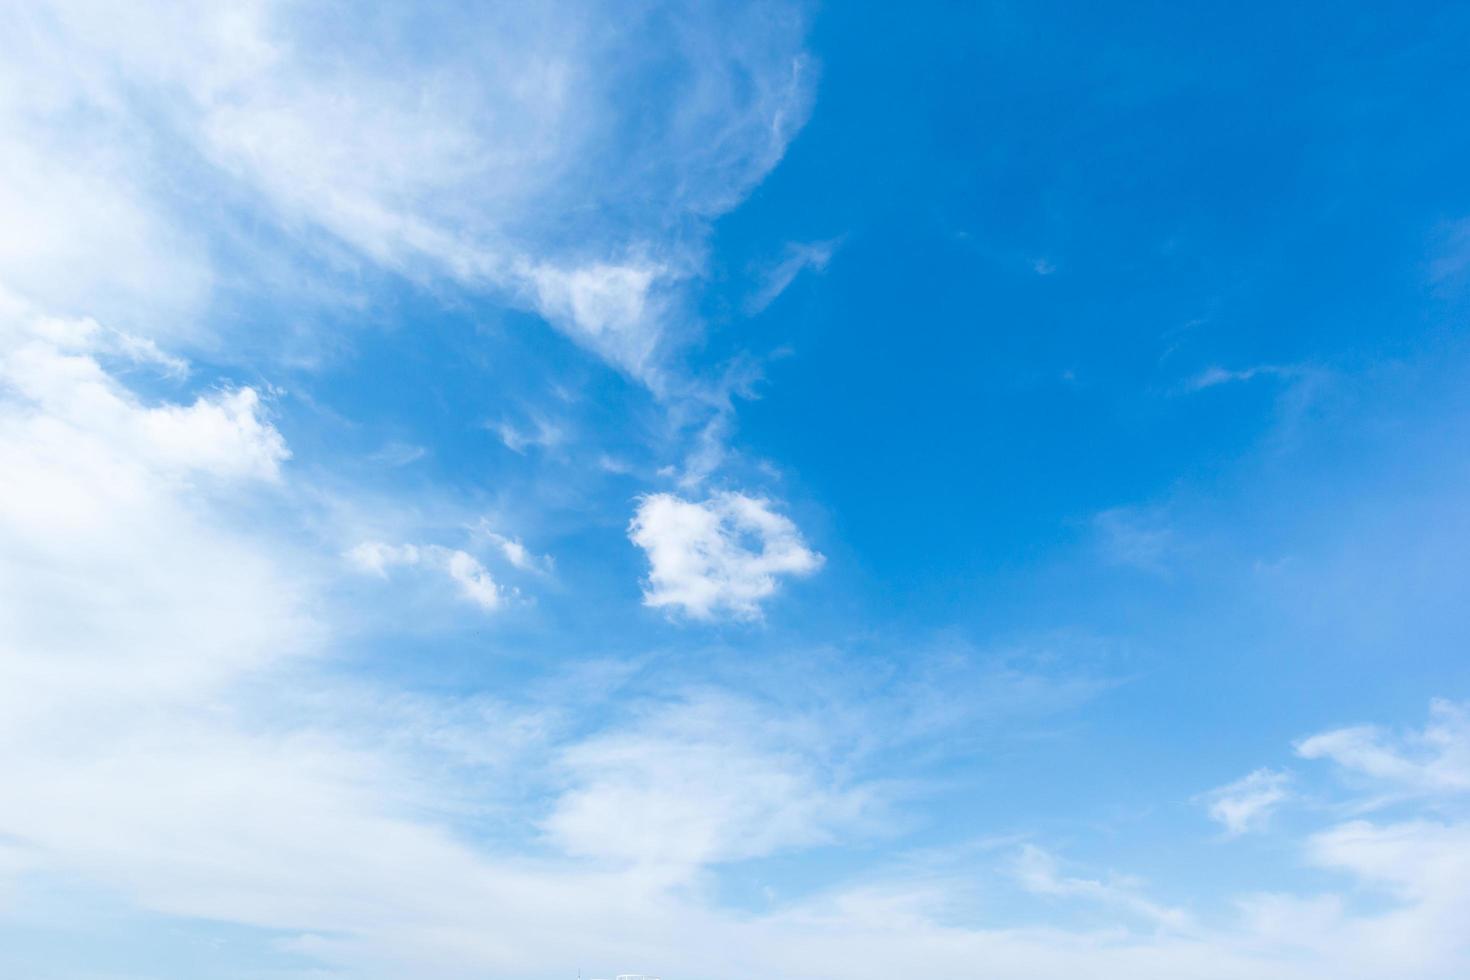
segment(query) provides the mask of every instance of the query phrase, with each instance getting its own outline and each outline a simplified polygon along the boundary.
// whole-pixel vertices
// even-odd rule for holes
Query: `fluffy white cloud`
[[[824,558],[807,547],[793,521],[773,510],[769,501],[732,492],[719,493],[702,502],[692,502],[666,492],[643,497],[629,528],[630,539],[645,552],[651,566],[643,602],[652,607],[676,607],[696,619],[711,619],[725,613],[742,619],[759,617],[761,601],[774,594],[781,576],[808,576],[820,568]]]
[[[61,452],[76,452],[86,466],[146,467],[178,476],[194,474],[274,480],[289,453],[281,436],[264,417],[260,395],[248,386],[198,397],[192,404],[145,405],[106,371],[97,358],[108,355],[154,364],[176,373],[180,363],[163,355],[149,342],[103,330],[95,321],[58,319],[39,315],[14,297],[0,296],[0,382],[9,393],[7,436],[16,443],[15,452],[35,458],[52,457]]]
[[[347,559],[360,570],[386,578],[390,569],[395,566],[425,566],[443,573],[456,585],[459,596],[488,612],[498,610],[507,599],[505,591],[476,557],[462,550],[435,545],[393,545],[368,540],[359,544],[347,552]]]
[[[1206,793],[1202,800],[1207,804],[1209,816],[1221,824],[1229,836],[1236,836],[1264,827],[1274,810],[1289,797],[1290,776],[1284,772],[1264,768],[1256,770],[1236,781]]]

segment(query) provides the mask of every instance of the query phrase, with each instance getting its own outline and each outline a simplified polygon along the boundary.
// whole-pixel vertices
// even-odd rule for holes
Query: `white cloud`
[[[810,270],[818,273],[825,271],[841,240],[834,240],[788,244],[783,258],[763,271],[759,286],[746,302],[747,313],[753,315],[762,311],[778,298],[803,271]]]
[[[307,668],[332,631],[303,612],[318,608],[305,556],[261,528],[229,525],[229,496],[271,484],[235,467],[210,482],[179,481],[179,460],[108,440],[117,420],[72,421],[35,402],[9,395],[0,406],[7,480],[0,485],[0,829],[18,903],[47,876],[91,883],[128,904],[144,928],[174,930],[178,917],[258,927],[312,969],[368,978],[552,975],[565,962],[569,934],[588,963],[650,963],[669,975],[884,978],[909,973],[968,976],[981,963],[995,980],[1125,976],[1145,980],[1431,980],[1464,973],[1469,843],[1461,826],[1441,819],[1331,827],[1308,841],[1308,858],[1344,880],[1344,897],[1252,897],[1239,926],[1201,929],[1128,878],[1067,875],[1045,851],[1025,852],[1013,871],[1033,894],[1088,904],[1117,920],[1103,930],[993,922],[955,896],[981,878],[962,869],[915,881],[866,876],[806,899],[735,911],[723,907],[699,869],[865,837],[878,796],[849,758],[827,748],[831,716],[805,725],[788,710],[710,694],[639,706],[606,722],[582,718],[583,695],[520,712],[371,691]],[[421,546],[386,545],[362,552],[365,565],[386,570],[424,560]],[[535,811],[525,800],[547,800],[539,849],[500,829]],[[147,410],[112,377],[113,397],[94,406],[123,416]],[[1354,892],[1383,889],[1366,911],[1352,911]],[[66,508],[55,522],[35,520],[40,504]]]
[[[221,503],[277,483],[289,451],[252,388],[204,394],[189,404],[147,404],[106,369],[107,334],[89,323],[44,318],[12,303],[0,316],[0,457],[5,460],[0,489],[0,621],[6,681],[0,700],[24,718],[53,708],[85,706],[96,696],[126,704],[129,690],[174,691],[229,672],[245,662],[269,662],[301,645],[308,632],[296,607],[297,577],[280,570],[260,548],[222,529],[201,500]],[[182,650],[179,637],[194,637],[197,647]]]
[[[1185,911],[1161,905],[1142,896],[1138,883],[1132,880],[1104,881],[1062,875],[1055,856],[1041,848],[1028,844],[1022,847],[1014,862],[1013,872],[1025,890],[1036,894],[1069,898],[1078,898],[1118,907],[1159,927],[1174,930],[1186,930],[1192,926],[1191,918]]]
[[[1470,707],[1445,700],[1435,700],[1431,705],[1431,721],[1423,730],[1396,736],[1374,726],[1358,726],[1339,729],[1312,736],[1296,743],[1297,754],[1306,759],[1328,759],[1355,776],[1367,778],[1393,795],[1438,795],[1470,792]]]
[[[1188,381],[1185,386],[1185,390],[1193,392],[1228,384],[1246,382],[1262,377],[1292,378],[1302,373],[1301,369],[1287,366],[1267,365],[1260,365],[1242,369],[1229,369],[1216,366],[1211,366]]]
[[[699,504],[665,492],[643,497],[629,528],[629,538],[645,552],[651,565],[643,602],[652,607],[675,607],[697,619],[711,619],[723,613],[746,619],[760,616],[760,603],[774,593],[781,576],[808,576],[820,568],[824,558],[807,547],[793,521],[771,509],[770,501],[725,491]]]
[[[663,327],[662,288],[694,267],[681,235],[731,203],[773,164],[803,117],[810,86],[795,19],[764,5],[715,24],[676,22],[677,57],[652,59],[649,77],[676,65],[684,75],[670,109],[632,147],[616,140],[629,99],[624,6],[505,7],[499,23],[424,24],[432,12],[382,13],[364,37],[344,10],[269,3],[4,5],[0,26],[0,278],[54,318],[6,298],[0,328],[0,867],[19,909],[49,881],[102,891],[154,931],[201,919],[245,926],[233,940],[303,957],[299,971],[371,978],[551,975],[566,966],[569,935],[589,960],[658,962],[672,975],[882,978],[914,972],[1034,980],[1091,975],[1202,980],[1446,977],[1466,974],[1466,830],[1443,813],[1387,824],[1355,820],[1312,837],[1308,856],[1344,881],[1344,898],[1294,900],[1289,938],[1255,930],[1140,935],[1131,922],[1169,921],[1128,879],[1088,880],[1034,859],[1024,880],[1039,892],[1121,910],[1123,924],[1103,931],[1013,927],[955,914],[945,882],[891,884],[866,878],[806,901],[732,913],[694,870],[854,837],[873,803],[865,784],[772,711],[706,698],[610,724],[578,716],[574,733],[556,729],[557,705],[505,712],[467,710],[453,698],[416,701],[329,673],[351,630],[330,618],[328,570],[301,514],[277,514],[296,505],[289,449],[257,388],[226,388],[162,400],[129,386],[120,364],[185,374],[154,340],[190,328],[218,280],[215,230],[197,225],[258,196],[274,209],[278,230],[316,250],[327,237],[375,263],[516,295],[625,369],[647,371]],[[784,575],[811,574],[822,560],[766,501],[728,493],[697,504],[664,494],[646,498],[633,525],[651,555],[650,600],[698,615],[755,615]],[[1437,711],[1422,738],[1354,728],[1303,742],[1304,753],[1437,805],[1459,790],[1461,728]],[[429,565],[477,606],[505,597],[474,554],[438,546],[377,544],[355,558],[369,573]],[[442,35],[465,45],[441,62],[414,39]],[[642,810],[658,817],[648,829],[598,818]],[[1365,887],[1387,901],[1354,913],[1349,898]],[[627,268],[658,269],[642,286]]]
[[[496,434],[507,448],[518,454],[524,454],[528,448],[554,448],[566,440],[566,434],[562,427],[540,416],[533,416],[530,428],[520,427],[508,421],[486,423],[486,427]]]
[[[1382,892],[1390,901],[1383,911],[1345,917],[1337,936],[1345,949],[1374,975],[1451,976],[1463,972],[1470,951],[1463,925],[1470,917],[1470,823],[1419,819],[1386,824],[1352,821],[1315,834],[1307,841],[1307,859],[1320,867],[1348,875],[1358,886]]]
[[[420,549],[413,544],[393,545],[375,541],[366,541],[357,545],[347,552],[346,556],[351,563],[360,570],[384,578],[388,577],[388,570],[395,566],[416,566],[420,560]]]
[[[1228,836],[1236,836],[1263,828],[1276,808],[1289,798],[1290,775],[1284,772],[1264,768],[1255,770],[1243,778],[1204,794],[1203,801],[1207,803],[1210,817],[1223,825]]]
[[[529,570],[541,567],[542,561],[535,558],[518,539],[513,539],[498,535],[500,539],[498,542],[505,557],[513,566],[525,570]]]
[[[392,544],[367,540],[347,551],[346,558],[359,570],[387,579],[390,568],[397,566],[425,566],[443,573],[456,585],[459,596],[488,612],[498,610],[506,600],[506,593],[478,559],[465,551],[436,545]]]
[[[88,314],[116,317],[136,328],[150,323],[155,329],[196,311],[203,303],[214,279],[208,256],[193,234],[175,226],[153,203],[133,160],[115,146],[110,126],[87,134],[67,131],[75,105],[55,106],[59,120],[37,116],[50,95],[24,67],[32,59],[76,60],[76,52],[49,49],[36,41],[35,32],[16,24],[21,5],[8,5],[9,14],[0,11],[0,91],[0,126],[7,134],[0,148],[0,282],[50,310],[69,316]],[[86,132],[79,117],[74,129]]]
[[[551,555],[537,555],[527,548],[520,539],[502,534],[492,528],[487,520],[483,519],[473,529],[474,534],[492,544],[501,554],[505,561],[518,570],[543,574],[550,574],[556,565]]]
[[[144,466],[183,478],[191,474],[275,480],[290,454],[280,433],[267,421],[259,394],[249,386],[200,396],[191,404],[146,405],[105,370],[98,358],[112,353],[161,365],[175,373],[179,364],[146,342],[101,330],[94,321],[43,317],[15,298],[0,297],[0,385],[9,390],[7,436],[16,442],[15,452],[43,458],[91,444],[86,465],[131,468]]]
[[[140,2],[121,8],[75,0],[9,5],[0,18],[0,119],[7,134],[0,165],[0,279],[56,310],[108,313],[131,325],[162,308],[174,324],[207,305],[217,255],[270,237],[232,226],[227,207],[198,208],[198,200],[249,204],[326,269],[351,255],[416,278],[448,279],[537,311],[572,338],[631,374],[656,382],[658,351],[670,335],[666,293],[698,272],[708,220],[735,205],[777,162],[809,111],[812,79],[802,47],[804,16],[780,5],[629,11],[622,5],[563,0],[533,7],[447,8],[411,16],[385,11],[365,22],[340,4],[320,10],[281,0],[256,0],[224,6]]]
[[[657,316],[651,291],[656,282],[669,276],[668,269],[644,263],[617,264],[601,262],[580,267],[560,268],[543,264],[528,268],[523,273],[533,287],[536,307],[554,322],[567,325],[584,344],[638,376],[646,373],[658,339]]]
[[[705,864],[763,856],[780,850],[832,841],[835,831],[853,828],[873,803],[871,790],[845,785],[812,748],[792,740],[779,718],[745,702],[707,695],[676,703],[646,706],[633,726],[600,734],[561,750],[557,762],[571,784],[560,796],[544,827],[554,841],[570,853],[647,866],[678,878]]]
[[[429,455],[429,450],[424,446],[397,441],[390,441],[369,455],[368,459],[374,463],[393,468],[411,465]]]

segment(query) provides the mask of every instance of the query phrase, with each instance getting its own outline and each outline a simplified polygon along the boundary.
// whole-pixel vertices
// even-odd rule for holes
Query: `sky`
[[[990,980],[1440,980],[1470,972],[1470,188],[1470,11],[1460,4],[682,3],[549,0],[533,5],[17,1],[0,14],[0,974],[20,980],[563,980],[640,971],[674,980],[974,977]]]

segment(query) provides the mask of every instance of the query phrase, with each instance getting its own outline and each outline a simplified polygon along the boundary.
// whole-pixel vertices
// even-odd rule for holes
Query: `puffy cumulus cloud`
[[[290,453],[282,436],[267,419],[259,392],[249,386],[201,395],[190,404],[146,404],[107,370],[101,359],[121,359],[159,366],[169,373],[179,373],[182,364],[147,341],[105,330],[92,320],[72,320],[43,316],[15,297],[0,295],[0,395],[5,411],[2,431],[10,471],[6,498],[13,506],[27,503],[41,511],[67,507],[65,501],[83,497],[88,474],[116,495],[165,478],[176,480],[205,477],[275,481]],[[59,530],[83,519],[81,510],[56,512],[54,526]]]
[[[567,0],[546,4],[361,11],[350,4],[260,0],[231,4],[144,2],[123,7],[80,0],[10,3],[0,15],[0,178],[0,279],[58,311],[110,313],[131,324],[165,310],[176,323],[201,307],[218,281],[217,260],[245,238],[287,239],[339,266],[346,254],[413,277],[451,280],[539,312],[577,341],[630,373],[654,381],[677,284],[697,272],[707,220],[733,206],[774,166],[809,112],[813,77],[803,46],[805,15],[791,4],[634,5]],[[263,215],[275,219],[272,237],[249,232]],[[234,227],[230,207],[248,209],[253,221]]]
[[[487,612],[498,610],[506,601],[507,593],[494,579],[478,558],[462,550],[435,545],[393,545],[368,540],[359,544],[347,552],[347,559],[360,570],[385,578],[393,566],[428,567],[445,575],[456,585],[458,596]]]
[[[821,567],[824,557],[808,548],[793,521],[773,510],[769,500],[726,491],[697,503],[669,493],[650,494],[641,500],[629,528],[630,539],[646,553],[650,566],[643,602],[650,606],[676,608],[697,619],[712,619],[724,614],[747,619],[759,617],[761,601],[773,595],[782,576],[809,576]]]
[[[846,784],[835,762],[768,710],[747,701],[706,694],[678,702],[644,706],[633,725],[602,733],[564,748],[556,760],[568,783],[544,825],[548,836],[569,853],[640,866],[677,878],[710,863],[745,859],[834,840],[839,831],[854,829],[876,804],[873,787]]]
[[[1200,799],[1206,805],[1209,816],[1223,826],[1227,835],[1236,836],[1263,828],[1276,808],[1289,798],[1290,775],[1284,772],[1264,768],[1256,770],[1236,781],[1213,790]]]

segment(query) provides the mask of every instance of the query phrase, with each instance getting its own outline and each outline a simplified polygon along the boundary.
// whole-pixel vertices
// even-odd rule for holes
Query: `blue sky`
[[[0,973],[27,978],[552,978],[640,971],[678,978],[947,976],[1423,980],[1470,973],[1470,628],[1467,624],[1470,250],[1469,12],[1454,5],[1194,8],[1167,4],[547,4],[413,8],[254,0],[226,7],[22,2],[0,14],[0,951]]]

